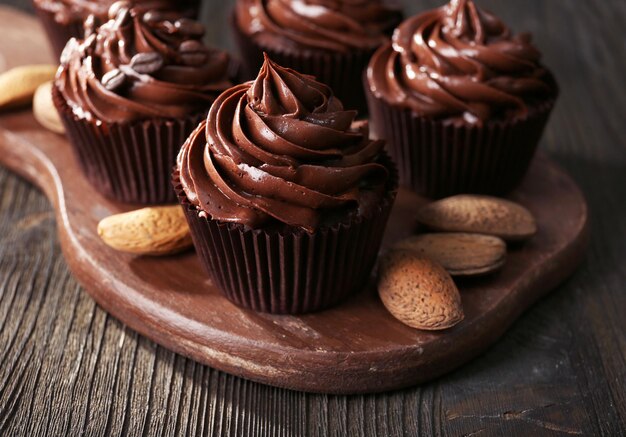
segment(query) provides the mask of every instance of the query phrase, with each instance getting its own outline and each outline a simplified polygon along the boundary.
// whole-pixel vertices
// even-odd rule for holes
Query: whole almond
[[[44,65],[29,65],[16,67],[0,74],[0,109],[7,109],[29,105],[32,102],[34,93],[40,85],[53,79],[58,68],[54,65],[42,64]]]
[[[187,223],[181,206],[172,206],[150,207],[110,216],[105,218],[99,222],[97,231],[99,235],[106,244],[114,249],[125,252],[147,255],[165,255],[180,252],[191,247],[192,242]]]
[[[464,318],[459,292],[451,277],[444,268],[432,260],[422,257],[411,251],[399,250],[388,253],[383,259],[380,266],[378,288],[379,295],[384,305],[393,316],[406,325],[423,330],[440,330],[449,328],[460,322]]]
[[[498,237],[478,234],[460,233],[431,233],[410,237],[397,243],[393,246],[393,250],[407,250],[412,251],[422,257],[428,258],[439,264],[453,276],[471,276],[482,275],[496,271],[504,265],[506,258],[506,243]]]
[[[36,91],[33,100],[33,113],[36,120],[44,127],[56,133],[63,134],[65,133],[65,129],[62,123],[57,110],[52,101],[52,80],[39,86]]]
[[[449,232],[463,232],[484,234],[497,236],[508,241],[519,241],[527,239],[534,235],[537,229],[534,217],[527,209],[516,203],[500,198],[478,195],[456,195],[429,204],[420,209],[417,216],[419,222],[434,230]]]

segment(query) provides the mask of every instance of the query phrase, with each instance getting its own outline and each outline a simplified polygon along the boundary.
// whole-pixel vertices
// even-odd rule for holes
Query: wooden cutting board
[[[27,110],[0,113],[0,163],[41,187],[54,205],[62,248],[70,268],[91,296],[110,313],[140,333],[173,350],[226,372],[272,385],[307,391],[344,394],[374,392],[401,388],[434,378],[459,366],[479,354],[496,341],[529,306],[569,276],[582,261],[587,243],[587,206],[581,192],[569,176],[542,154],[537,157],[524,183],[510,198],[526,206],[537,218],[539,233],[525,245],[513,248],[502,271],[493,276],[459,283],[466,319],[451,330],[436,333],[414,330],[399,323],[388,314],[377,297],[374,283],[350,300],[337,307],[320,313],[302,316],[273,316],[240,309],[226,300],[205,276],[194,253],[161,258],[138,257],[115,252],[104,245],[96,235],[96,225],[102,217],[135,208],[106,200],[91,188],[79,170],[65,138],[42,129]],[[0,26],[8,36],[0,39],[0,71],[15,65],[49,61],[46,42],[38,25],[31,18],[0,7]],[[413,232],[415,210],[427,200],[401,190],[385,238],[385,246]]]

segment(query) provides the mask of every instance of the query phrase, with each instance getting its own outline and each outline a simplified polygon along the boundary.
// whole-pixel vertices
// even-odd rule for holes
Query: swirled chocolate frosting
[[[333,51],[345,52],[356,49],[373,50],[388,40],[386,34],[400,21],[401,13],[397,7],[389,5],[382,0],[239,0],[236,6],[236,17],[239,28],[248,35],[254,38],[263,46],[277,45],[281,47],[294,49],[311,48]]]
[[[446,5],[408,19],[397,28],[392,39],[392,43],[380,48],[371,60],[367,72],[368,83],[373,93],[390,103],[411,109],[416,114],[432,118],[457,117],[469,123],[481,123],[491,118],[501,116],[523,117],[528,113],[529,105],[556,96],[557,90],[552,76],[540,63],[540,52],[532,45],[530,34],[513,35],[510,30],[500,19],[476,6],[472,0],[453,0]]]
[[[231,88],[218,97],[205,122],[192,134],[179,153],[178,162],[181,183],[188,198],[201,212],[216,220],[239,223],[254,228],[275,223],[301,228],[310,233],[324,224],[324,217],[350,214],[381,200],[388,176],[387,168],[377,162],[384,142],[369,140],[367,123],[354,123],[356,111],[346,111],[328,87],[307,76],[277,65],[266,58],[256,80]]]
[[[49,12],[53,13],[57,22],[62,24],[66,24],[77,21],[82,22],[91,15],[100,23],[107,21],[109,7],[117,1],[115,0],[34,0],[34,3],[40,8]],[[127,2],[141,7],[146,10],[157,9],[164,9],[184,11],[193,9],[193,0],[134,0]]]
[[[231,86],[228,77],[229,56],[224,52],[205,46],[201,41],[204,31],[202,24],[176,14],[159,11],[143,11],[139,8],[128,8],[123,4],[114,4],[109,11],[111,19],[81,41],[73,39],[69,41],[61,57],[61,64],[56,79],[56,84],[68,104],[79,117],[109,122],[129,122],[151,118],[181,118],[207,111],[210,105],[219,93]]]

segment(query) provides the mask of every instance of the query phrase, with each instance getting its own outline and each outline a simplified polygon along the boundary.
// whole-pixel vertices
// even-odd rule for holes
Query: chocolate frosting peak
[[[239,27],[247,34],[261,39],[264,45],[278,44],[278,47],[311,48],[343,52],[353,49],[373,50],[387,40],[385,35],[399,20],[401,14],[398,8],[387,4],[382,0],[239,0],[236,9]]]
[[[206,121],[191,136],[182,148],[178,158],[181,183],[188,198],[200,210],[217,220],[240,223],[253,228],[273,223],[280,223],[312,232],[324,223],[324,218],[358,211],[365,199],[381,198],[388,174],[385,167],[377,162],[384,142],[369,140],[367,124],[353,122],[357,111],[346,111],[328,87],[307,76],[277,65],[266,57],[257,79],[232,88],[220,95],[212,107]]]
[[[483,13],[475,5],[471,0],[452,0],[448,5],[444,6],[446,12],[442,20],[444,26],[450,34],[457,38],[475,42],[484,45],[487,41],[488,35],[501,35],[508,38],[510,32],[501,21]]]
[[[68,104],[78,116],[110,122],[128,122],[150,118],[182,118],[206,111],[217,95],[231,85],[227,77],[230,57],[224,52],[206,47],[201,41],[205,29],[201,24],[174,13],[128,7],[126,2],[119,2],[111,6],[109,13],[111,19],[91,33],[87,33],[84,41],[70,40],[61,57],[61,66],[57,75],[56,83]]]
[[[399,26],[393,36],[392,43],[378,50],[372,59],[367,72],[369,84],[375,94],[390,102],[410,109],[418,115],[433,117],[459,117],[470,123],[481,123],[493,117],[504,116],[524,117],[528,112],[528,107],[538,101],[555,96],[557,92],[553,77],[540,63],[540,52],[532,45],[530,34],[513,35],[508,27],[497,17],[477,7],[472,0],[452,0],[446,6],[409,18]]]

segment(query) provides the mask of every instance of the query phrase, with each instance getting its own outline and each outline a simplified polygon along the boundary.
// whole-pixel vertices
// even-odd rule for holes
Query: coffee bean
[[[208,59],[207,51],[206,47],[200,42],[196,40],[187,40],[182,43],[179,47],[179,52],[182,60],[185,65],[192,66],[198,66],[204,63]]]
[[[181,33],[185,35],[190,36],[200,37],[204,35],[205,31],[204,26],[200,23],[196,21],[186,18],[180,18],[175,23],[175,28]]]
[[[162,57],[159,53],[153,52],[146,52],[144,53],[139,53],[133,56],[131,60],[130,67],[137,72],[141,74],[150,74],[154,73],[160,69],[163,65],[164,61]]]
[[[126,79],[126,75],[122,71],[118,69],[114,69],[104,74],[101,81],[103,85],[106,89],[110,91],[114,91],[119,88],[123,85]]]

